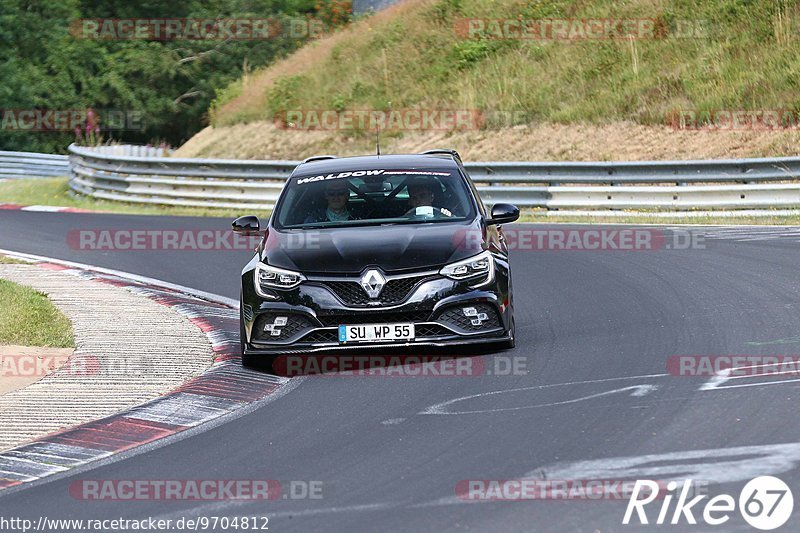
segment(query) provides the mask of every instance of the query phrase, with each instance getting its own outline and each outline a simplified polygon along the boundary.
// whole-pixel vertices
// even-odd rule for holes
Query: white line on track
[[[63,260],[42,256],[3,249],[0,249],[0,254],[4,254],[15,258],[24,259],[35,261],[43,261],[69,267],[90,270],[97,272],[126,278],[138,282],[156,285],[206,299],[213,302],[220,303],[231,306],[238,309],[239,302],[234,299],[157,279],[139,275],[123,271]]]
[[[783,384],[787,383],[800,382],[800,378],[792,379],[780,379],[779,376],[786,375],[798,375],[797,369],[777,372],[772,372],[761,374],[731,375],[736,372],[748,369],[763,368],[773,368],[774,364],[761,364],[759,365],[754,365],[723,369],[719,371],[710,379],[699,388],[700,391],[721,390],[748,387],[754,387]],[[774,381],[768,381],[721,386],[722,384],[732,380],[760,378],[769,379],[773,377],[780,380]]]
[[[629,395],[641,397],[657,389],[658,386],[647,384],[629,386],[569,400],[533,405],[514,407],[500,407],[495,409],[448,412],[447,407],[458,402],[478,398],[523,391],[536,390],[565,386],[609,382],[614,381],[660,377],[665,377],[669,374],[649,374],[644,375],[560,383],[556,384],[549,384],[487,392],[460,397],[433,405],[417,414],[424,415],[452,415],[467,414],[488,413],[536,408],[568,404],[627,391],[634,391]]]
[[[532,470],[517,479],[542,480],[543,473],[550,480],[629,479],[656,478],[663,481],[690,479],[701,480],[707,483],[729,483],[745,481],[761,475],[778,475],[795,469],[800,463],[800,443],[783,443],[694,450],[682,450],[670,452],[553,463]],[[157,516],[156,519],[179,518],[191,514],[198,516],[233,514],[235,509],[249,504],[259,506],[256,512],[271,518],[285,518],[332,514],[385,511],[398,508],[417,509],[458,505],[487,504],[497,503],[490,500],[475,500],[463,499],[455,494],[424,502],[382,502],[269,512],[265,508],[268,503],[250,500],[233,500],[201,504],[191,508]]]
[[[40,212],[60,212],[66,208],[58,206],[36,205],[32,205],[30,206],[26,206],[19,209],[25,211]]]

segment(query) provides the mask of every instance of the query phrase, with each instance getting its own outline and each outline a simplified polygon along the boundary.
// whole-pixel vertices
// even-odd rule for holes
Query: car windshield
[[[276,208],[275,219],[277,228],[342,227],[381,224],[405,224],[456,221],[474,217],[474,205],[470,197],[470,190],[458,171],[416,169],[412,170],[376,169],[292,177],[282,200]]]

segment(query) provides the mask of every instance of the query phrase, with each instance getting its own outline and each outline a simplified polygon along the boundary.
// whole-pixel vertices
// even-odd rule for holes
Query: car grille
[[[392,279],[388,280],[378,298],[371,299],[357,281],[324,281],[318,282],[329,289],[343,302],[347,305],[356,306],[364,306],[370,304],[390,305],[400,303],[407,299],[413,289],[425,280],[436,278],[430,275],[421,275]]]
[[[422,322],[428,320],[430,315],[430,311],[413,311],[411,312],[403,312],[385,313],[377,312],[342,315],[335,315],[319,316],[318,318],[324,326],[337,326],[343,324],[351,324],[388,323]]]
[[[477,331],[487,331],[501,327],[499,316],[494,306],[482,303],[480,304],[469,304],[449,307],[439,315],[438,321],[452,326],[457,330],[470,332]],[[475,313],[469,312],[474,316],[467,316],[465,309],[472,308]],[[479,318],[485,315],[484,319]]]
[[[335,330],[316,330],[309,333],[303,337],[300,341],[310,343],[333,343],[338,342],[338,332]]]
[[[447,336],[454,334],[441,325],[434,324],[423,324],[415,326],[415,336],[419,338],[424,337],[432,337]]]
[[[294,313],[275,313],[271,312],[258,315],[255,321],[253,331],[256,340],[267,342],[285,341],[293,338],[299,334],[314,327],[313,322],[308,318],[300,314]]]

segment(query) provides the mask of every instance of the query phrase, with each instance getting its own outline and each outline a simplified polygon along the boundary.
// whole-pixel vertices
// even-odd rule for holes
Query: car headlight
[[[474,281],[479,285],[472,285],[477,286],[491,282],[494,277],[494,259],[489,251],[485,251],[477,255],[445,266],[440,270],[440,274],[454,280],[470,280]]]
[[[302,281],[306,280],[305,276],[297,272],[278,268],[260,262],[256,265],[255,272],[255,284],[256,292],[262,296],[270,296],[264,293],[264,289],[291,289],[297,287]]]

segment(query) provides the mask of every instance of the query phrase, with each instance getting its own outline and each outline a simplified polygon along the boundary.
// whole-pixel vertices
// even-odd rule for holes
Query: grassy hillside
[[[430,109],[478,109],[486,116],[485,131],[524,125],[582,124],[592,127],[625,124],[642,125],[662,130],[676,109],[710,110],[727,109],[785,109],[800,112],[800,34],[794,22],[800,12],[797,2],[742,0],[617,1],[409,0],[324,39],[310,44],[286,59],[222,90],[210,111],[212,129],[234,135],[225,155],[255,157],[276,155],[247,149],[269,137],[286,136],[286,132],[268,126],[285,111],[297,109],[340,110],[425,108]],[[489,35],[467,38],[456,31],[460,20],[474,17],[536,19],[652,19],[655,38],[571,41],[494,39]],[[372,135],[355,130],[344,132],[298,132],[293,147],[301,153],[308,144],[354,147],[369,144]],[[773,145],[785,150],[796,142],[795,132],[736,133],[732,146],[766,135],[753,155],[771,153]],[[227,127],[251,123],[259,125],[259,132],[240,137]],[[681,38],[675,34],[688,25],[696,30],[694,38]],[[214,153],[213,142],[202,142],[206,155]],[[695,132],[676,132],[678,136],[703,138]],[[386,133],[391,137],[413,137],[420,134]]]

